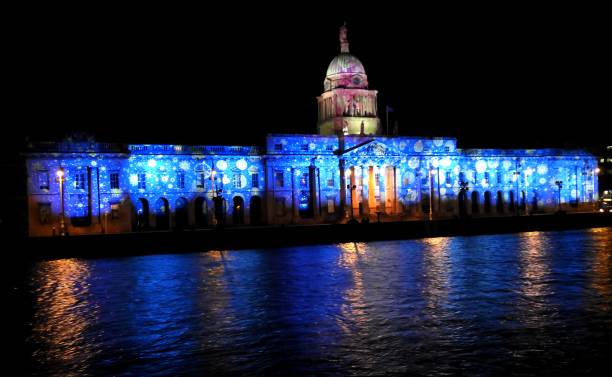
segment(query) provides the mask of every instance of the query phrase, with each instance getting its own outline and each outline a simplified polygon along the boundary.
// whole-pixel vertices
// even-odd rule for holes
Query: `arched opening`
[[[219,226],[221,226],[225,224],[226,202],[224,198],[220,196],[215,196],[213,199],[214,212],[216,224]]]
[[[475,214],[479,213],[479,194],[477,191],[473,191],[471,195],[471,211],[474,215]]]
[[[181,197],[176,200],[175,205],[175,225],[177,229],[185,229],[188,225],[188,201],[185,197]]]
[[[461,190],[459,193],[458,197],[458,201],[459,215],[464,218],[467,214],[467,195],[465,190]]]
[[[497,191],[496,205],[496,209],[498,213],[503,213],[504,211],[503,192],[501,191]]]
[[[514,191],[509,191],[509,201],[508,208],[511,213],[513,213],[514,212],[516,208],[515,197]]]
[[[484,212],[488,214],[491,213],[492,208],[491,199],[491,193],[490,191],[486,191],[484,194]]]
[[[149,229],[149,204],[147,200],[143,198],[139,198],[135,204],[135,222],[134,227],[136,231]]]
[[[526,209],[526,195],[524,190],[521,190],[520,204],[519,208],[521,212],[524,212]]]
[[[312,208],[310,204],[310,194],[308,191],[304,190],[300,192],[298,198],[298,203],[299,213],[300,217],[305,218],[310,218],[314,215],[313,214]]]
[[[258,225],[262,223],[262,201],[260,197],[258,196],[252,196],[250,200],[250,223],[254,225]]]
[[[235,225],[240,225],[244,224],[244,199],[240,196],[235,196],[233,199],[232,222]]]
[[[194,204],[195,219],[196,227],[200,228],[204,227],[208,225],[207,210],[207,203],[205,197],[197,197]]]
[[[532,206],[531,210],[534,212],[538,211],[539,207],[538,206],[538,196],[536,191],[534,190],[532,201],[531,206],[532,204]]]
[[[168,229],[170,221],[169,204],[166,198],[161,197],[157,200],[155,204],[156,226],[157,229]]]

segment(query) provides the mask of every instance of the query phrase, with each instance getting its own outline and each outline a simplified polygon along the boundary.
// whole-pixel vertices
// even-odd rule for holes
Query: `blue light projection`
[[[165,145],[131,145],[121,154],[71,152],[31,154],[28,158],[30,210],[36,212],[37,204],[49,203],[52,216],[59,216],[62,207],[55,173],[61,166],[65,171],[64,195],[65,215],[76,225],[85,226],[99,224],[118,211],[129,218],[128,223],[155,226],[155,221],[162,221],[160,216],[168,216],[169,225],[174,224],[177,211],[185,212],[186,223],[193,224],[198,215],[203,224],[214,224],[214,197],[219,196],[225,200],[223,212],[231,223],[238,197],[242,198],[244,216],[249,224],[252,197],[267,201],[267,207],[257,209],[267,222],[284,223],[312,216],[322,221],[346,217],[339,204],[352,206],[354,214],[366,216],[379,212],[417,216],[431,205],[439,215],[457,214],[462,186],[468,188],[466,205],[470,213],[511,213],[516,210],[528,211],[555,210],[561,205],[591,203],[597,200],[596,158],[586,152],[549,149],[537,150],[457,149],[455,138],[378,137],[302,135],[268,135],[266,154],[252,147],[196,147]],[[37,219],[37,223],[53,224],[49,219]],[[564,182],[560,194],[556,181]]]
[[[338,222],[352,217],[373,218],[385,214],[397,220],[409,217],[420,218],[429,213],[435,216],[524,214],[595,203],[597,199],[596,157],[586,152],[551,149],[532,150],[458,149],[455,138],[390,137],[380,136],[381,127],[376,101],[377,91],[369,89],[365,69],[356,57],[349,54],[346,25],[340,28],[341,53],[330,64],[324,83],[324,93],[318,97],[319,135],[281,134],[268,135],[265,148],[235,146],[131,145],[127,146],[81,141],[33,144],[27,160],[30,235],[51,235],[62,212],[62,201],[71,233],[116,232],[154,228],[205,226],[217,224],[267,224]],[[63,197],[59,195],[59,182],[53,179],[59,168],[65,169],[66,175]]]

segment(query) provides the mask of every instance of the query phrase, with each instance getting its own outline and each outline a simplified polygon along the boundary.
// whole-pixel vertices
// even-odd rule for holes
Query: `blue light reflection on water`
[[[542,232],[472,237],[435,238],[419,240],[315,246],[270,250],[217,251],[201,253],[92,260],[68,259],[37,263],[32,270],[29,289],[32,295],[31,360],[36,374],[67,375],[98,374],[168,375],[213,372],[217,374],[311,374],[375,375],[383,372],[439,375],[466,372],[471,375],[574,373],[586,374],[601,359],[612,335],[612,236],[609,228],[565,232]]]

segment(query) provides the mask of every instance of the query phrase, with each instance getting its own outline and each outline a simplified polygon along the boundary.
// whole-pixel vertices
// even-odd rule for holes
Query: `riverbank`
[[[175,253],[214,250],[282,247],[303,245],[407,239],[427,237],[458,236],[536,231],[576,229],[598,227],[612,227],[612,214],[592,213],[579,213],[575,214],[522,216],[518,217],[499,217],[392,222],[361,224],[338,224],[243,227],[178,231],[162,231],[116,234],[36,238],[23,239],[23,256],[27,259],[50,259],[72,257],[96,258],[163,253]]]

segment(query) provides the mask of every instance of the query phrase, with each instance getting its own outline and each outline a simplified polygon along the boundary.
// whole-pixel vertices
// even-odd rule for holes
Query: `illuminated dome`
[[[365,74],[365,70],[362,64],[358,58],[348,53],[341,53],[333,59],[328,68],[326,75],[327,77],[339,74]]]

